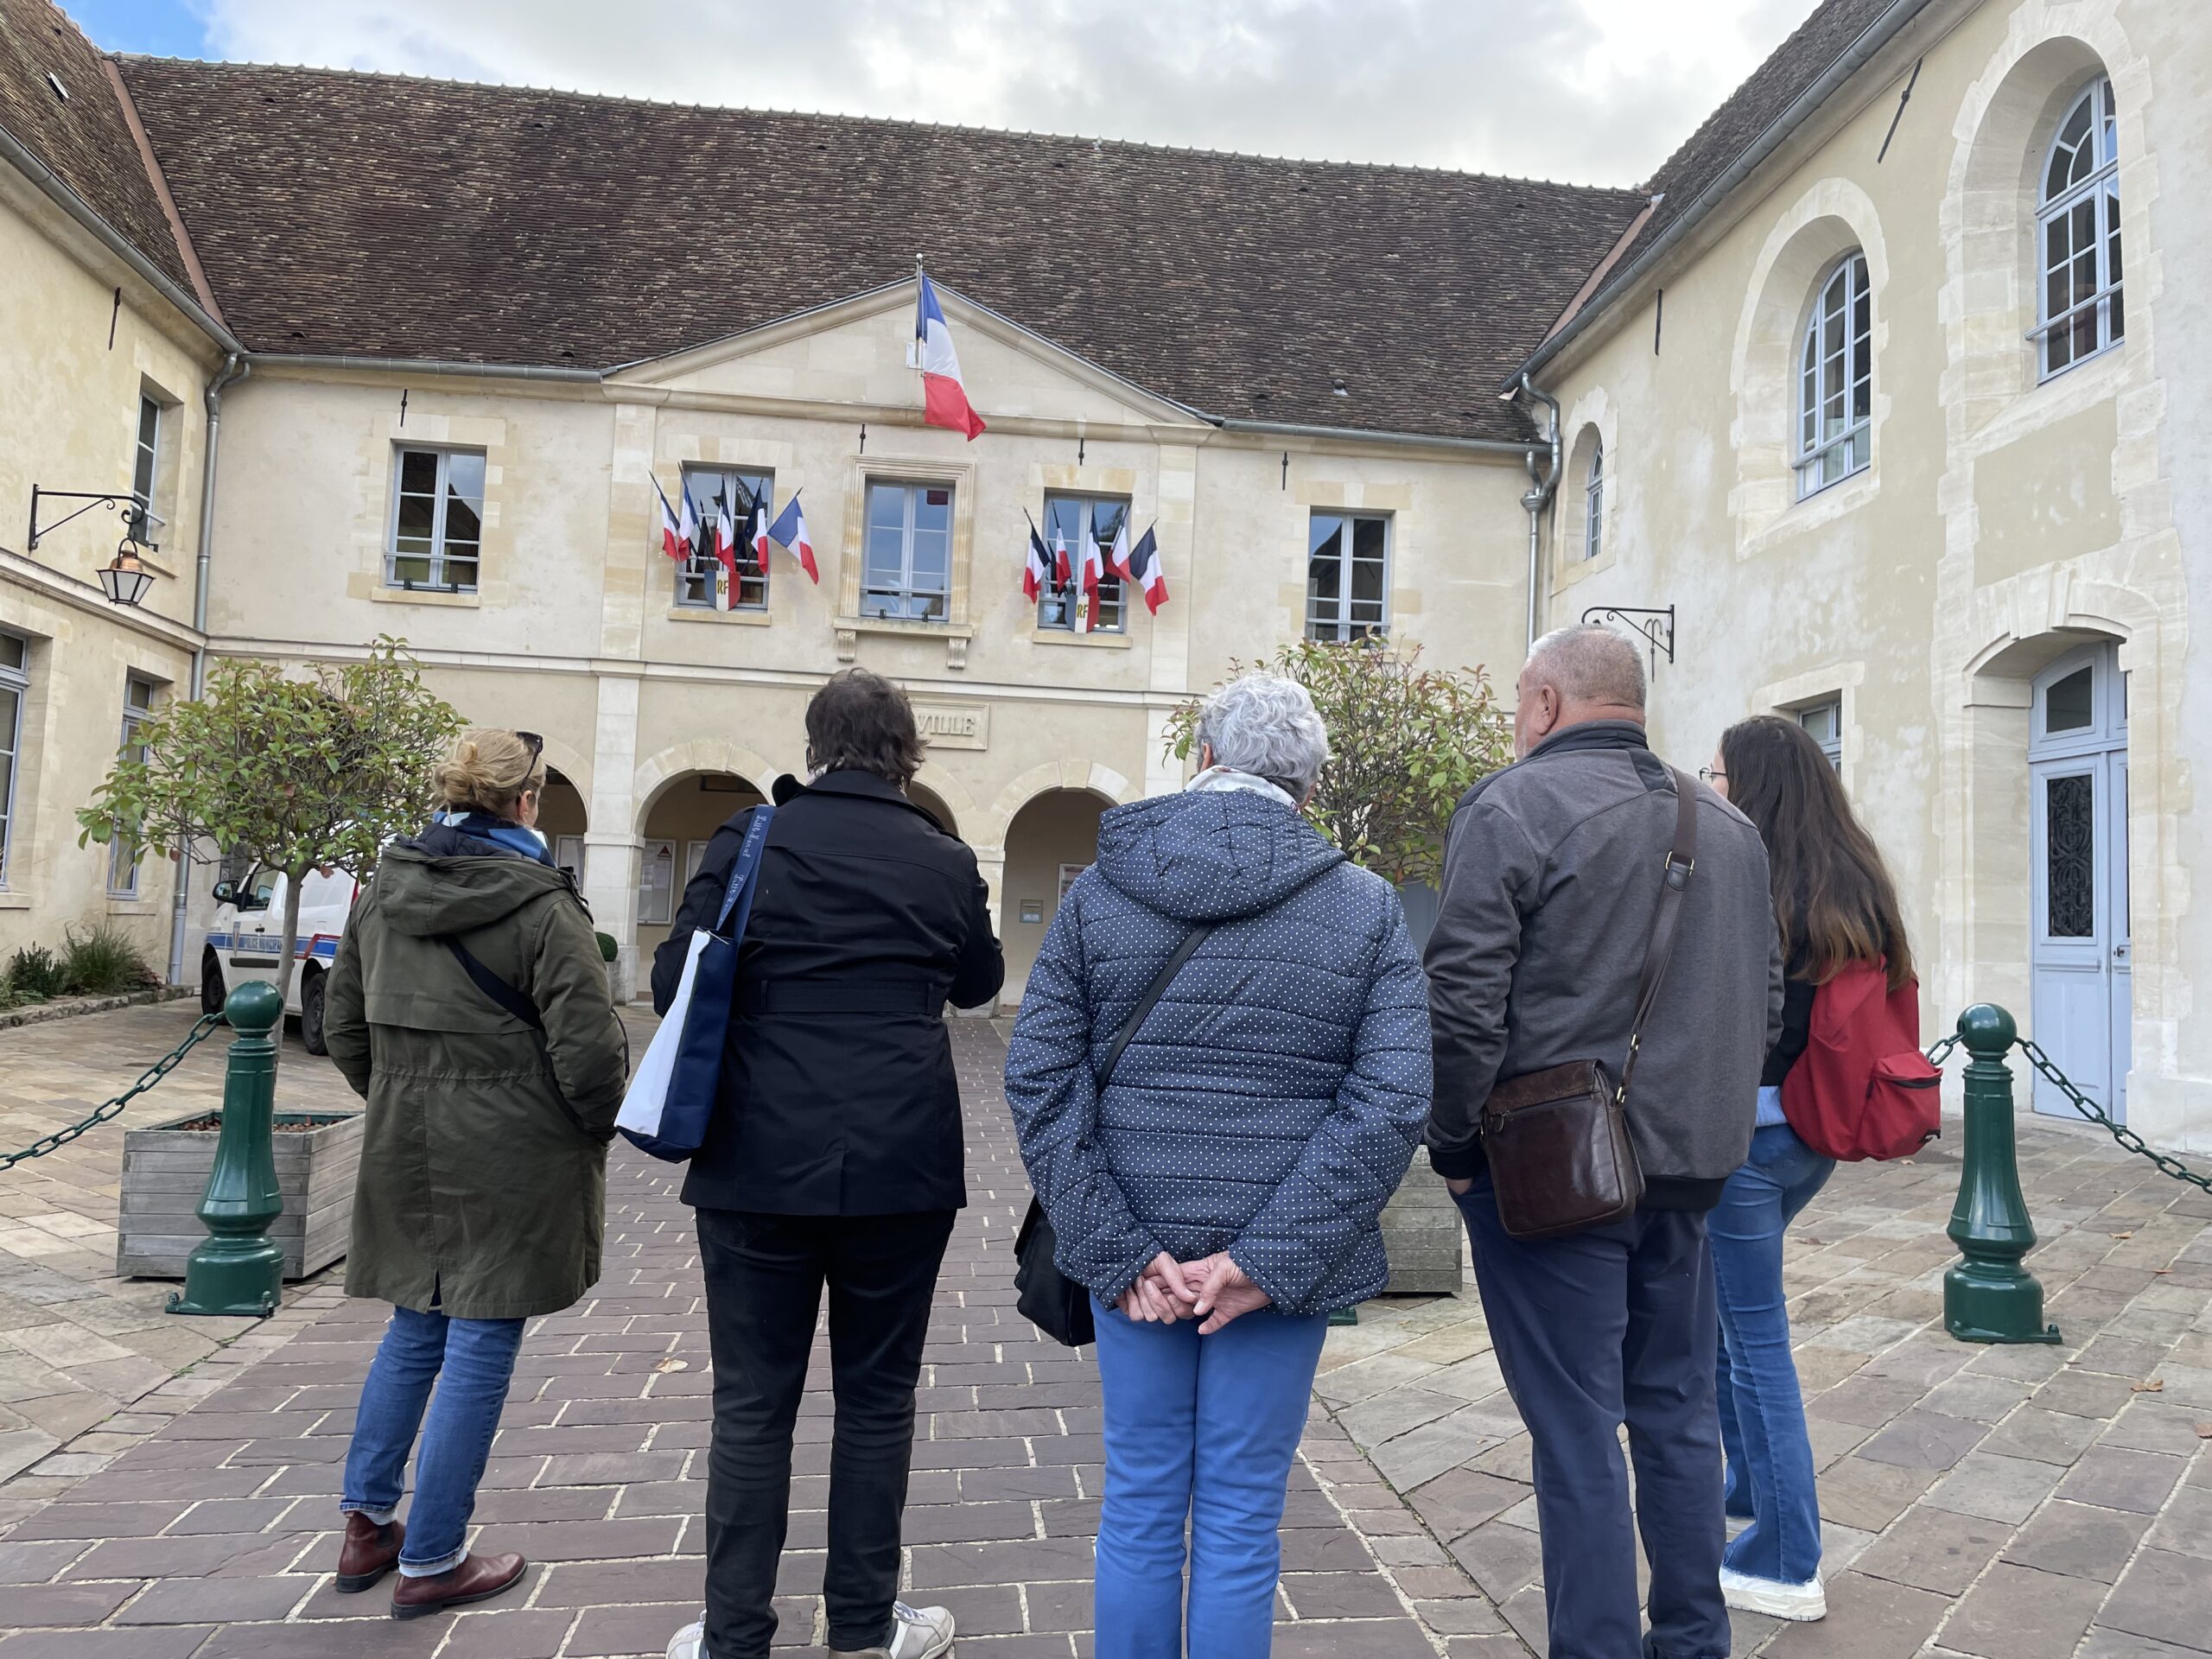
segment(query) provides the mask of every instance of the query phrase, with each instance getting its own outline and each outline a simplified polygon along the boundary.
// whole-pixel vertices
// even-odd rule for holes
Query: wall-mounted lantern
[[[41,537],[103,504],[123,513],[124,532],[113,560],[98,572],[101,588],[111,603],[124,607],[138,607],[154,581],[154,573],[144,566],[141,555],[159,550],[144,537],[148,526],[147,506],[136,495],[127,493],[81,493],[44,490],[34,484],[27,551],[35,551]],[[86,504],[42,527],[38,520],[41,500],[74,499]]]

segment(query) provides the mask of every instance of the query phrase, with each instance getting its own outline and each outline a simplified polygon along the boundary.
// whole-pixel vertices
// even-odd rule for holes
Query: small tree
[[[241,893],[265,869],[286,877],[277,988],[288,993],[295,964],[302,887],[309,871],[331,868],[365,876],[389,838],[417,827],[431,800],[434,765],[461,721],[453,709],[423,686],[420,666],[397,639],[383,637],[362,662],[313,664],[296,677],[270,662],[231,658],[215,665],[201,700],[174,702],[141,729],[136,750],[119,758],[89,804],[79,810],[80,845],[118,836],[165,856],[188,855],[204,842],[233,861]]]
[[[1306,814],[1312,823],[1353,861],[1396,885],[1440,882],[1444,836],[1458,798],[1473,782],[1511,760],[1511,729],[1481,667],[1465,672],[1422,669],[1418,646],[1367,642],[1338,644],[1306,640],[1286,646],[1262,664],[1230,664],[1232,677],[1256,666],[1286,675],[1306,686],[1329,731],[1332,753]],[[1178,707],[1170,718],[1168,753],[1186,759],[1196,747],[1199,701]]]

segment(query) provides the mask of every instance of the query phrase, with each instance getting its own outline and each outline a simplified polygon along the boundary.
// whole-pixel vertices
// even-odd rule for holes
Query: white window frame
[[[470,457],[487,464],[485,450],[410,443],[394,446],[384,572],[385,587],[405,591],[462,593],[479,592],[481,577],[486,499],[488,495],[488,475],[484,493],[476,499],[479,534],[472,553],[462,557],[473,571],[468,582],[448,582],[447,520],[451,464],[456,457]],[[429,560],[429,580],[419,583],[400,578],[397,567],[402,557],[397,546],[405,461],[410,454],[432,454],[436,460],[430,550],[427,555],[410,553],[404,558]]]
[[[1870,468],[1872,457],[1871,429],[1872,355],[1871,278],[1864,249],[1854,249],[1831,265],[1818,287],[1802,338],[1797,364],[1796,444],[1797,498],[1802,500]],[[1827,336],[1831,319],[1839,323],[1840,341],[1831,349]],[[1864,302],[1864,327],[1858,320]]]
[[[638,922],[640,926],[668,925],[673,923],[677,887],[677,869],[678,846],[676,839],[648,837],[642,842],[637,891]],[[662,852],[666,852],[670,879],[667,887],[656,888],[648,883],[647,874],[655,867]],[[651,904],[657,895],[661,902],[656,906]]]
[[[1395,551],[1394,515],[1317,507],[1309,515],[1305,638],[1335,644],[1370,638],[1387,639],[1391,626],[1389,599]],[[1362,522],[1380,523],[1382,530],[1382,543],[1380,619],[1361,622],[1352,618],[1352,569],[1356,526]],[[1338,566],[1338,592],[1332,601],[1315,594],[1313,574],[1315,554],[1314,523],[1324,517],[1343,521],[1343,543],[1337,556]]]
[[[160,690],[160,683],[136,672],[127,672],[118,754],[128,754],[139,742],[138,729],[154,718]],[[125,842],[119,823],[110,836],[107,883],[108,897],[127,900],[139,897],[143,850],[141,843]],[[143,702],[137,701],[134,694],[143,693]]]
[[[1604,473],[1605,451],[1602,435],[1593,437],[1586,488],[1586,518],[1584,529],[1584,558],[1586,562],[1596,561],[1602,550],[1605,477]]]
[[[1792,711],[1792,717],[1813,737],[1833,768],[1840,773],[1841,769],[1843,723],[1842,699],[1839,695],[1800,706]],[[1811,717],[1826,714],[1829,718],[1829,734],[1824,738],[1813,730]]]
[[[1069,582],[1063,587],[1053,569],[1038,598],[1036,626],[1040,631],[1077,632],[1077,605],[1072,601],[1082,591],[1082,536],[1096,537],[1097,508],[1119,508],[1127,521],[1133,507],[1129,498],[1052,490],[1044,496],[1043,536],[1049,552],[1054,542],[1053,512],[1056,505],[1071,505],[1081,512],[1077,537],[1071,541],[1071,573]],[[1128,631],[1128,601],[1122,577],[1109,566],[1101,580],[1096,615],[1084,632],[1120,634]],[[1110,537],[1099,542],[1102,561],[1111,546]]]
[[[134,440],[132,493],[149,529],[149,540],[152,531],[165,526],[166,520],[154,510],[154,500],[159,486],[161,445],[167,420],[167,410],[161,401],[150,393],[141,391],[138,426]],[[149,438],[146,430],[149,413],[152,418],[153,431]]]
[[[17,782],[22,769],[23,716],[30,691],[31,642],[28,638],[10,631],[0,630],[0,639],[11,643],[20,651],[20,665],[0,661],[0,689],[12,694],[14,699],[13,719],[0,726],[0,755],[4,755],[9,772],[4,786],[0,786],[0,892],[7,889],[16,810]]]
[[[954,543],[957,499],[952,482],[869,476],[865,481],[863,494],[860,613],[867,619],[915,621],[943,626],[950,621],[952,599]],[[918,587],[914,561],[918,506],[925,491],[945,491],[945,564],[942,587],[932,588]],[[878,489],[899,493],[905,504],[901,531],[899,583],[896,589],[873,584],[874,496]],[[936,600],[934,613],[916,613],[917,601]]]
[[[694,506],[702,539],[688,559],[677,563],[675,573],[675,605],[684,609],[716,609],[726,572],[711,551],[711,527],[704,508],[695,495]],[[740,592],[727,608],[760,613],[769,609],[770,583],[769,559],[764,557],[757,574],[745,569],[752,556],[750,517],[737,518],[733,526],[738,539]],[[757,482],[765,504],[773,504],[773,471],[726,465],[686,464],[682,470],[682,488],[690,495],[694,479],[738,480],[749,493]],[[747,584],[758,584],[758,597],[744,597]]]
[[[2038,325],[2029,335],[2037,346],[2040,379],[2049,379],[2123,342],[2125,334],[2115,105],[2110,79],[2100,77],[2069,104],[2044,149],[2037,180],[2038,206],[2034,247]],[[2088,111],[2089,171],[2054,194],[2050,188],[2051,168],[2060,156],[2068,129],[2085,107]],[[2054,314],[2050,285],[2054,271],[2081,264],[2086,254],[2091,267],[2091,291]],[[2085,251],[2073,241],[2071,227],[2077,213],[2086,206],[2092,219],[2090,247]],[[2077,327],[2086,316],[2093,322],[2094,340],[2086,350],[2077,346]],[[2050,255],[2054,232],[2067,237],[2065,257],[2054,262]],[[2063,342],[2064,360],[2054,362],[2054,345]],[[2080,145],[2070,152],[2078,160]]]

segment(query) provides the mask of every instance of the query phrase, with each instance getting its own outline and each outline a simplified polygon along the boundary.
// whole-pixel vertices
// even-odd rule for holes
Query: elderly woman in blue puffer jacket
[[[1425,980],[1395,892],[1327,842],[1300,815],[1328,753],[1326,731],[1301,685],[1257,673],[1235,680],[1207,702],[1198,725],[1200,770],[1183,793],[1113,809],[1101,821],[1098,861],[1068,892],[1028,980],[1007,1061],[1007,1090],[1027,1171],[1058,1237],[1057,1265],[1095,1294],[1107,1473],[1096,1548],[1095,1650],[1099,1659],[1257,1659],[1269,1651],[1282,1508],[1329,1313],[1382,1291],[1388,1274],[1377,1215],[1404,1175],[1429,1109],[1431,1064]],[[1190,933],[1204,934],[1100,1085],[1113,1038]],[[1188,1602],[1184,1587],[1185,1518],[1190,1537]]]

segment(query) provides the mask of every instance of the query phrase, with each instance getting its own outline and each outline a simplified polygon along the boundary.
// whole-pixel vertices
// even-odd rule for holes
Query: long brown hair
[[[1823,983],[1851,963],[1885,961],[1890,987],[1898,989],[1913,979],[1913,964],[1894,885],[1875,843],[1857,819],[1827,756],[1796,721],[1776,715],[1757,715],[1725,731],[1719,744],[1731,802],[1758,828],[1768,852],[1772,895],[1785,957],[1792,976]]]

